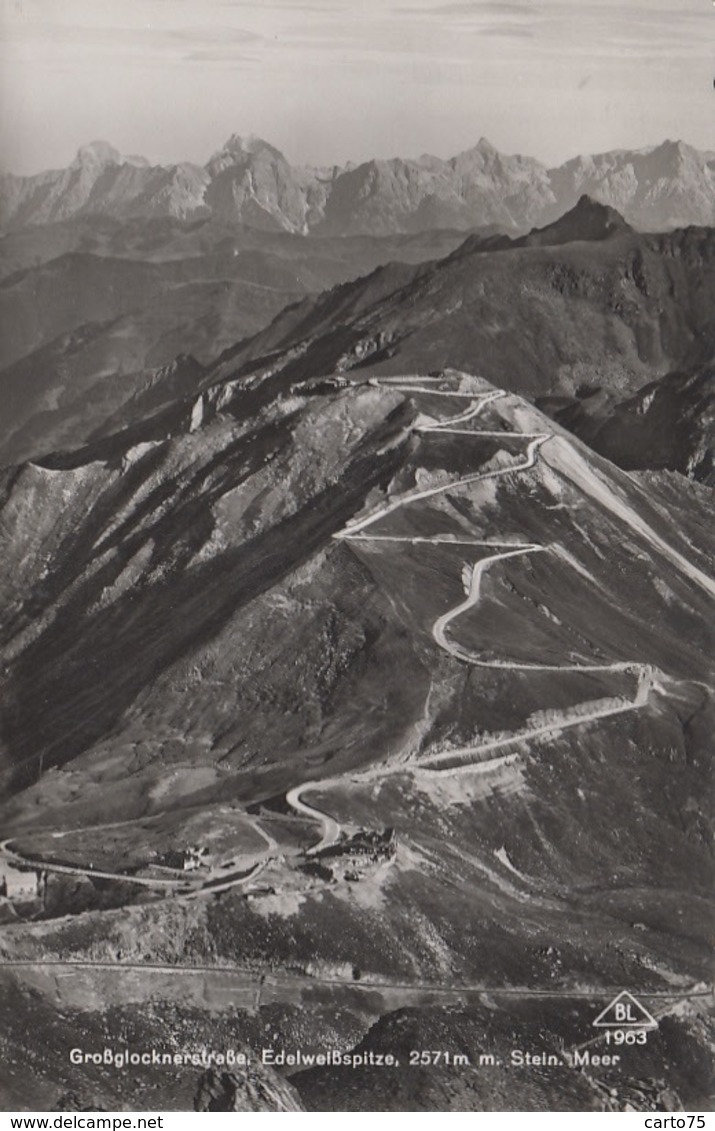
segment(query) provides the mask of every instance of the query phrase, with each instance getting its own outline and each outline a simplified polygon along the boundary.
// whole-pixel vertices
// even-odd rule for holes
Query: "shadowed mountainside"
[[[207,219],[190,222],[170,218],[126,221],[91,216],[16,232],[0,240],[0,388],[3,398],[0,457],[5,464],[87,440],[95,430],[107,427],[114,413],[137,396],[167,402],[192,387],[185,378],[201,368],[225,349],[262,328],[289,303],[364,273],[393,258],[415,263],[449,253],[462,241],[462,234],[448,231],[407,236],[337,238],[301,237],[282,232],[269,233]]]
[[[611,458],[627,467],[669,467],[706,479],[710,473],[712,443],[712,385],[708,363],[712,352],[715,287],[715,230],[693,228],[661,235],[636,234],[616,212],[584,197],[569,214],[523,238],[473,237],[440,262],[416,266],[388,265],[359,280],[287,309],[267,329],[223,356],[204,376],[203,384],[233,376],[280,372],[297,383],[313,375],[357,372],[384,376],[406,370],[424,374],[444,366],[473,367],[498,386],[526,394]],[[621,402],[623,406],[606,425],[602,415]],[[657,380],[670,374],[649,408]],[[664,435],[676,409],[679,422]]]
[[[653,468],[675,470],[715,487],[715,370],[711,361],[687,371],[671,373],[642,387],[632,397],[621,400],[606,388],[582,388],[576,397],[569,399],[537,400],[539,406],[601,454],[626,469]]]
[[[658,236],[635,233],[616,212],[584,197],[570,213],[524,237],[472,236],[441,260],[418,264],[390,263],[355,281],[286,307],[264,331],[225,350],[216,360],[202,366],[189,356],[153,371],[126,372],[120,379],[105,363],[108,342],[133,343],[122,318],[107,328],[87,327],[6,369],[5,462],[36,457],[54,448],[70,448],[141,421],[165,408],[173,414],[177,395],[186,395],[189,411],[194,395],[233,380],[250,383],[258,374],[279,373],[292,382],[354,371],[383,375],[407,370],[422,373],[448,365],[478,370],[497,385],[527,394],[551,411],[565,412],[574,429],[593,406],[626,401],[669,372],[691,372],[704,365],[712,352],[715,249],[713,229],[687,229]],[[683,419],[702,421],[674,432],[667,458],[655,458],[653,464],[707,476],[709,438],[708,384],[678,386]],[[401,250],[417,255],[436,246],[433,239]],[[634,447],[649,462],[654,445],[645,438]],[[151,303],[147,324],[159,326]],[[164,435],[159,418],[150,434]],[[606,450],[618,458],[616,446]]]

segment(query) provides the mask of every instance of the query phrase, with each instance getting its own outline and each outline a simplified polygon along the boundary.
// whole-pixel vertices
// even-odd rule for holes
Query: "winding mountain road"
[[[542,448],[552,437],[551,432],[511,432],[504,430],[473,430],[455,427],[477,420],[487,407],[509,395],[501,389],[480,394],[433,387],[445,379],[429,377],[371,379],[368,383],[373,387],[443,398],[469,400],[468,408],[443,420],[419,417],[413,430],[418,434],[442,433],[528,442],[523,457],[510,464],[485,472],[479,472],[428,488],[406,491],[351,521],[333,537],[339,541],[367,541],[489,548],[498,551],[468,567],[466,599],[436,619],[431,630],[437,646],[459,661],[474,666],[520,671],[604,673],[632,673],[638,680],[632,700],[613,699],[583,704],[581,709],[561,712],[551,721],[464,747],[428,755],[403,763],[345,776],[355,782],[365,782],[412,769],[435,773],[448,764],[450,771],[490,772],[518,760],[518,752],[485,759],[484,754],[544,735],[556,735],[568,729],[645,707],[655,679],[655,668],[637,661],[618,661],[600,664],[554,664],[528,663],[479,656],[451,640],[447,631],[454,621],[479,603],[483,574],[498,562],[525,555],[546,552],[551,548],[537,543],[460,538],[448,534],[412,537],[368,533],[372,525],[409,504],[476,483],[529,471],[535,466]],[[327,813],[301,800],[305,790],[327,789],[337,778],[295,786],[285,797],[295,811],[316,821],[322,829],[321,840],[308,851],[313,854],[338,841],[342,832],[339,823]],[[462,758],[462,766],[454,766]]]
[[[518,556],[546,551],[547,547],[536,544],[527,544],[482,559],[469,569],[469,583],[467,599],[436,620],[433,626],[432,633],[437,644],[456,658],[476,666],[522,671],[582,672],[586,673],[601,672],[607,673],[626,672],[640,674],[651,667],[635,662],[622,661],[605,664],[575,664],[557,665],[530,663],[493,659],[485,660],[448,639],[446,632],[449,625],[479,602],[483,575],[494,563]]]
[[[536,464],[544,445],[555,437],[549,432],[510,432],[506,430],[473,430],[457,427],[477,420],[487,407],[510,395],[501,390],[479,393],[433,387],[450,378],[414,376],[406,379],[397,377],[373,378],[367,383],[373,387],[470,402],[465,410],[441,420],[420,416],[412,430],[419,435],[446,434],[528,442],[521,460],[484,472],[478,472],[428,488],[407,490],[350,522],[332,537],[338,541],[364,541],[489,548],[497,551],[466,568],[465,599],[435,620],[431,632],[437,646],[459,662],[485,668],[539,672],[632,673],[638,682],[631,700],[613,699],[582,704],[580,708],[555,714],[554,720],[463,747],[427,755],[390,766],[300,784],[287,791],[286,801],[295,813],[321,826],[321,838],[306,853],[311,856],[336,843],[342,835],[341,825],[332,815],[302,799],[306,791],[324,790],[341,781],[363,782],[410,770],[439,772],[442,764],[452,772],[468,769],[483,773],[516,761],[517,752],[486,759],[484,754],[544,735],[555,735],[573,727],[645,707],[658,672],[652,666],[634,660],[597,664],[547,664],[482,657],[451,640],[449,631],[454,622],[480,602],[483,575],[497,563],[521,556],[547,552],[552,548],[537,543],[461,538],[447,534],[414,537],[368,533],[370,526],[407,505],[480,482],[531,471]],[[12,863],[99,878],[118,879],[153,887],[188,888],[187,881],[124,876],[75,867],[45,865],[18,857],[5,842],[0,843],[0,857]],[[247,882],[280,854],[274,839],[263,833],[267,845],[264,857],[245,876],[216,877],[194,889],[193,895],[202,890],[223,890],[224,886]],[[653,535],[675,563],[688,565],[679,553]],[[711,591],[713,582],[700,572],[695,579]],[[619,506],[609,501],[610,510],[620,513]],[[693,577],[691,565],[686,572]]]
[[[632,673],[638,682],[632,699],[594,701],[557,713],[550,720],[510,733],[488,738],[467,746],[426,754],[406,762],[299,784],[286,792],[286,801],[296,814],[320,827],[321,837],[306,853],[315,856],[342,836],[341,825],[334,816],[303,799],[306,793],[328,790],[331,785],[368,782],[397,773],[489,773],[520,760],[518,751],[497,755],[503,748],[646,707],[658,670],[639,661],[617,661],[612,663],[555,665],[485,657],[463,647],[450,634],[456,621],[480,604],[483,575],[498,564],[522,556],[548,552],[553,548],[537,543],[462,538],[446,534],[412,537],[370,533],[370,526],[408,504],[486,480],[527,473],[534,468],[551,434],[495,431],[474,432],[456,426],[477,420],[486,408],[508,394],[500,391],[478,394],[431,388],[440,378],[409,379],[387,378],[370,383],[416,394],[469,399],[469,407],[456,416],[442,421],[419,422],[413,430],[422,436],[432,433],[490,437],[528,443],[522,458],[511,464],[425,489],[405,492],[351,522],[333,537],[337,540],[481,548],[494,551],[467,567],[464,576],[465,598],[434,620],[431,631],[436,646],[459,663],[477,667],[528,672]],[[250,983],[259,1006],[264,983],[280,988],[343,988],[371,993],[387,991],[404,995],[404,1005],[410,1005],[426,992],[452,999],[455,994],[477,993],[516,998],[612,999],[623,987],[533,989],[473,983],[405,983],[388,979],[357,982],[345,978],[309,976],[288,970],[266,973],[234,966],[150,963],[101,960],[38,960],[0,957],[0,967],[58,972],[57,977],[94,971],[217,976],[223,992],[228,974]],[[255,820],[251,824],[266,843],[265,853],[247,874],[216,875],[198,884],[195,879],[138,877],[63,865],[49,865],[20,856],[6,839],[0,843],[0,859],[16,866],[134,883],[193,899],[247,883],[282,854],[275,840]],[[658,1020],[676,1010],[684,1000],[708,997],[711,990],[698,986],[639,991],[639,995],[658,1004]],[[602,1038],[594,1037],[586,1043],[592,1045]]]
[[[402,767],[415,766],[428,760],[431,765],[471,753],[475,758],[498,747],[545,734],[556,734],[569,728],[646,706],[657,672],[652,666],[634,660],[595,664],[562,664],[529,663],[481,656],[451,640],[448,630],[455,621],[480,602],[483,575],[497,563],[520,556],[548,552],[550,547],[532,542],[503,542],[461,539],[447,535],[414,538],[368,533],[370,526],[408,504],[478,482],[529,471],[535,466],[544,445],[554,437],[551,433],[510,432],[503,430],[473,430],[455,427],[477,419],[488,406],[508,395],[503,390],[480,394],[435,388],[416,383],[415,379],[377,378],[369,382],[372,386],[425,395],[469,399],[470,405],[457,415],[441,420],[418,421],[414,431],[423,435],[436,433],[528,441],[523,459],[491,471],[476,473],[426,489],[408,491],[375,508],[366,515],[350,522],[334,537],[339,540],[405,542],[415,545],[436,544],[495,548],[496,552],[467,567],[466,599],[436,619],[432,628],[433,638],[439,647],[460,662],[478,667],[537,672],[632,673],[638,681],[632,700],[617,700],[600,707],[585,704],[582,713],[562,713],[561,719],[478,744],[407,763]],[[681,558],[671,547],[666,547],[672,560]],[[503,764],[512,758],[506,756],[490,763]],[[711,589],[713,583],[705,577],[705,588]]]
[[[4,862],[17,869],[62,875],[120,882],[174,894],[195,895],[205,891],[216,892],[247,883],[263,870],[273,849],[278,847],[271,837],[263,836],[269,846],[265,855],[252,866],[248,872],[239,871],[223,872],[216,870],[203,875],[190,874],[167,878],[146,876],[96,869],[90,866],[58,864],[18,853],[11,845],[11,839],[0,841],[0,864]]]
[[[322,828],[322,836],[320,841],[307,850],[307,855],[312,855],[337,842],[341,834],[341,827],[337,820],[327,813],[303,801],[301,796],[303,792],[313,789],[325,789],[333,779],[327,779],[321,782],[307,782],[293,788],[286,793],[286,801],[298,814],[306,816],[320,824]]]

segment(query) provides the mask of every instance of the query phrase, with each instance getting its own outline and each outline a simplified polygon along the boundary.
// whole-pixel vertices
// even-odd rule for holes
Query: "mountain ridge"
[[[715,332],[712,305],[715,294],[715,231],[711,228],[687,228],[659,234],[638,233],[616,210],[583,195],[570,211],[553,222],[517,238],[487,232],[473,234],[450,248],[453,233],[439,258],[377,264],[364,257],[364,275],[308,297],[291,291],[291,261],[256,258],[230,244],[217,258],[167,259],[154,281],[155,264],[117,260],[102,256],[66,254],[37,270],[4,281],[9,346],[18,334],[31,332],[21,319],[23,294],[73,295],[86,292],[86,319],[74,330],[62,309],[47,308],[46,344],[2,370],[7,394],[4,426],[0,433],[0,463],[6,465],[62,448],[77,448],[114,428],[131,427],[180,394],[194,400],[228,380],[253,385],[273,376],[295,385],[353,371],[379,376],[477,365],[484,378],[530,397],[591,442],[597,431],[615,462],[628,467],[668,467],[710,482],[712,445],[707,380],[670,382],[657,406],[678,403],[688,422],[672,445],[650,440],[647,433],[664,412],[643,415],[634,463],[623,438],[640,412],[632,406],[601,430],[610,410],[671,373],[695,374],[711,361]],[[191,304],[210,302],[220,283],[211,281],[223,261],[239,274],[222,297],[223,321],[191,321]],[[257,239],[300,247],[354,247],[354,239],[307,239],[286,233],[253,233]],[[143,293],[149,298],[170,283],[168,307],[158,306],[148,324],[131,311]],[[109,277],[114,306],[121,278],[128,296],[127,314],[106,322],[112,311],[98,303]],[[242,284],[240,275],[244,261],[272,290]],[[205,246],[202,232],[186,231],[184,245],[187,252]],[[264,320],[251,334],[245,307],[253,295],[253,317]],[[393,256],[408,241],[427,237],[392,237]],[[185,295],[183,319],[177,317],[176,295]],[[438,249],[433,233],[423,253]],[[326,266],[315,260],[316,282]],[[244,317],[245,334],[231,309]],[[113,360],[115,341],[125,350]],[[134,241],[155,238],[135,233]]]
[[[323,167],[294,165],[275,147],[258,137],[233,134],[203,166],[192,162],[153,164],[141,157],[124,157],[106,141],[95,141],[81,147],[70,167],[22,177],[9,173],[0,176],[0,228],[8,230],[91,214],[119,217],[166,216],[183,219],[211,216],[224,222],[246,224],[267,230],[333,235],[380,234],[455,227],[463,229],[494,224],[513,234],[553,221],[585,193],[621,211],[627,221],[639,229],[665,228],[715,222],[715,154],[669,139],[657,146],[574,157],[558,166],[548,167],[529,155],[504,155],[483,136],[475,145],[446,160],[426,153],[417,158],[383,158]]]
[[[263,359],[272,372],[288,367],[298,378],[309,372],[316,377],[359,368],[380,375],[403,371],[425,373],[443,367],[464,368],[478,358],[481,375],[499,385],[542,396],[550,393],[572,392],[577,385],[593,378],[592,366],[609,366],[614,387],[628,393],[685,359],[710,332],[713,317],[705,297],[714,282],[715,233],[712,228],[687,228],[659,234],[638,233],[614,211],[583,196],[571,211],[557,221],[514,240],[506,236],[470,237],[443,260],[413,266],[391,263],[361,278],[287,308],[262,332],[215,362],[215,372],[230,364],[242,372],[260,368]]]

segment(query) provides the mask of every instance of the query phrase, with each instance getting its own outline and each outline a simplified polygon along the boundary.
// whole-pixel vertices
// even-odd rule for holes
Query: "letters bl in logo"
[[[648,1010],[631,994],[627,991],[622,991],[592,1023],[594,1027],[624,1029],[628,1028],[635,1029],[657,1028],[657,1023]]]

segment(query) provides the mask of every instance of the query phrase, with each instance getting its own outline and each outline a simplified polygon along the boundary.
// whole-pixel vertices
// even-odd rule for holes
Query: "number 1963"
[[[644,1029],[635,1030],[609,1029],[605,1032],[606,1044],[623,1045],[644,1045],[647,1043],[648,1031]]]

